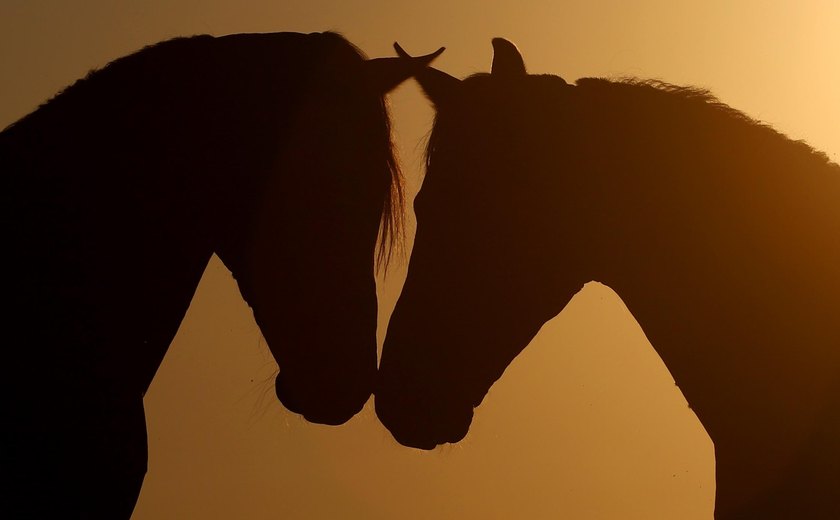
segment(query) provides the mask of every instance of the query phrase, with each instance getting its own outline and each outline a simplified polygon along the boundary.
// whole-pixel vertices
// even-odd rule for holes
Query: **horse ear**
[[[410,77],[425,69],[429,64],[446,49],[442,47],[436,51],[424,56],[403,58],[405,57],[378,58],[365,61],[365,69],[369,83],[383,93],[388,92]]]
[[[494,77],[509,77],[522,76],[527,74],[523,58],[515,45],[511,42],[505,39],[496,37],[492,40],[492,44],[494,51],[491,73]]]
[[[429,100],[437,107],[445,104],[455,96],[460,89],[461,84],[461,80],[439,70],[429,67],[424,67],[415,74],[415,78],[418,82]],[[394,47],[400,59],[417,59],[410,56],[399,44],[395,42]],[[442,52],[442,47],[438,52]]]

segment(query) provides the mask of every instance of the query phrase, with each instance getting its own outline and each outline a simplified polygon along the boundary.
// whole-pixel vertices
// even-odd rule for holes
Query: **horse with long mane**
[[[180,38],[150,46],[88,75],[0,134],[4,289],[10,307],[3,313],[2,450],[2,506],[5,518],[129,518],[146,472],[147,452],[143,397],[184,315],[208,261],[215,252],[231,271],[280,368],[275,387],[279,400],[290,410],[318,423],[341,424],[359,411],[371,394],[376,374],[376,302],[374,274],[377,238],[381,244],[379,262],[386,262],[390,245],[400,231],[401,179],[393,151],[385,94],[437,55],[406,62],[395,58],[368,60],[339,34],[271,33]]]
[[[416,77],[438,111],[428,145],[427,174],[414,205],[419,225],[407,279],[389,325],[375,394],[377,415],[400,443],[425,449],[462,439],[487,391],[546,321],[557,315],[586,282],[599,281],[614,289],[636,318],[714,443],[716,462],[716,519],[759,519],[840,518],[840,330],[836,320],[840,302],[840,168],[826,156],[721,103],[706,91],[641,80],[580,79],[573,85],[554,75],[528,75],[521,55],[511,43],[496,38],[492,72],[458,80],[430,67]]]

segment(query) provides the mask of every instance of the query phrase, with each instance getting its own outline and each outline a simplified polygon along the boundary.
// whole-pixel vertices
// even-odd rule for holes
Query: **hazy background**
[[[282,409],[273,396],[272,378],[277,368],[227,270],[214,258],[207,269],[190,310],[145,400],[150,444],[150,467],[134,519],[394,519],[529,518],[710,520],[713,507],[713,446],[649,343],[618,297],[604,285],[588,285],[513,364],[478,409],[471,433],[460,444],[425,453],[398,446],[376,421],[371,402],[359,416],[340,428],[311,425]],[[708,87],[724,101],[826,152],[836,162],[840,151],[840,3],[834,0],[703,1],[646,0],[504,2],[435,0],[408,2],[317,0],[298,1],[190,0],[118,1],[0,0],[0,127],[10,124],[89,70],[150,43],[182,34],[338,30],[371,56],[392,55],[391,43],[398,39],[409,52],[426,53],[444,44],[448,49],[435,65],[457,76],[490,69],[492,36],[503,36],[519,44],[531,72],[560,74],[569,81],[582,76],[637,76]],[[391,95],[397,139],[413,197],[419,182],[419,164],[433,113],[412,82]],[[380,338],[404,278],[404,266],[395,266],[380,284]]]

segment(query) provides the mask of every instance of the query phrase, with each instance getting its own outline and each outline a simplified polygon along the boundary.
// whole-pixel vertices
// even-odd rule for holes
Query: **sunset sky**
[[[315,426],[284,410],[274,397],[273,378],[277,368],[227,269],[215,257],[210,263],[183,324],[145,399],[151,463],[133,519],[449,519],[566,518],[578,520],[712,519],[714,485],[714,447],[641,330],[614,291],[591,283],[544,329],[493,388],[477,412],[471,432],[463,442],[426,453],[399,446],[376,420],[371,400],[361,414],[342,427]],[[492,37],[503,36],[519,45],[530,72],[559,74],[569,81],[586,76],[654,78],[708,88],[723,101],[840,161],[840,4],[834,0],[708,0],[703,2],[603,0],[490,2],[477,0],[408,2],[316,0],[299,1],[197,0],[114,1],[4,0],[0,3],[0,127],[5,127],[90,70],[151,43],[183,34],[337,30],[372,57],[391,55],[395,39],[412,54],[448,47],[434,65],[458,77],[490,69]],[[414,83],[407,83],[390,96],[397,142],[412,196],[419,187],[422,155],[433,112]],[[380,283],[380,340],[404,276],[408,252]]]

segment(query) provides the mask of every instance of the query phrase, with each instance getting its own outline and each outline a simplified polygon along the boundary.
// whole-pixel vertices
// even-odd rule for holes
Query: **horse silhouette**
[[[840,167],[802,142],[797,142],[727,106],[703,90],[641,80],[580,79],[573,85],[554,75],[528,75],[522,57],[512,43],[496,38],[492,71],[460,81],[430,67],[416,77],[438,111],[428,145],[426,178],[414,204],[418,225],[408,276],[388,328],[376,393],[376,414],[401,444],[427,449],[462,438],[488,389],[546,321],[555,316],[584,284],[595,279],[614,289],[633,313],[714,443],[716,460],[716,519],[759,519],[840,518],[840,286]]]
[[[376,303],[374,273],[377,238],[381,265],[400,231],[402,182],[393,151],[384,94],[434,58],[438,53],[410,62],[393,58],[368,60],[339,34],[273,33],[179,38],[145,48],[86,76],[0,134],[0,166],[2,170],[2,263],[7,309],[3,314],[2,443],[2,508],[5,518],[127,518],[131,515],[146,470],[147,448],[142,399],[186,311],[209,258],[216,253],[233,274],[280,368],[276,381],[276,395],[287,408],[314,422],[339,425],[360,410],[372,391],[376,372]]]

